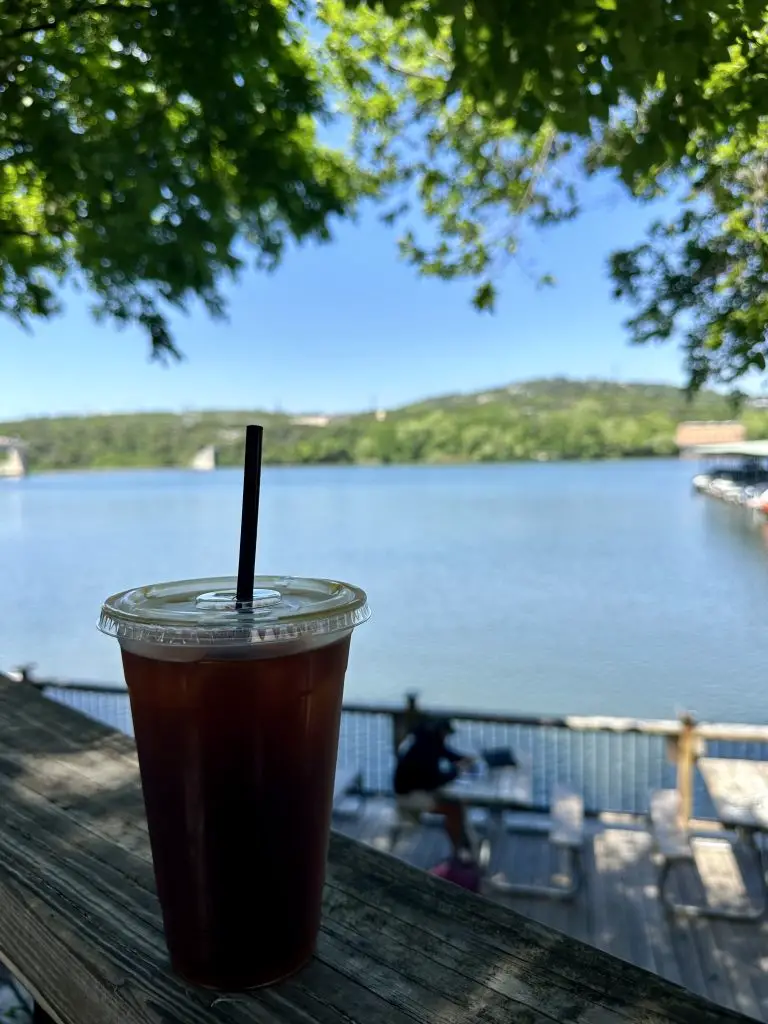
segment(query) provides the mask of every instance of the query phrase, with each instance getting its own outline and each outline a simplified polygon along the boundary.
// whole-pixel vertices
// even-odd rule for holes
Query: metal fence
[[[121,688],[100,688],[92,684],[75,684],[63,686],[35,684],[40,685],[46,697],[71,707],[119,731],[133,736],[133,727],[127,691]]]
[[[551,724],[545,719],[501,721],[498,716],[486,719],[476,715],[465,718],[461,711],[448,714],[456,730],[450,742],[458,751],[476,754],[490,748],[510,747],[532,777],[534,809],[547,809],[554,783],[565,783],[583,795],[587,813],[609,811],[643,814],[647,812],[651,790],[675,785],[676,766],[667,757],[668,736],[603,728],[573,728],[565,724]],[[340,748],[340,764],[363,768],[366,790],[375,793],[390,793],[395,761],[392,713],[357,708],[345,710]],[[677,724],[671,723],[668,737],[674,737]]]
[[[676,721],[633,721],[605,718],[503,716],[439,710],[450,717],[457,731],[450,741],[455,748],[472,754],[493,747],[510,747],[532,775],[535,808],[546,809],[554,782],[564,783],[583,794],[587,813],[614,812],[646,814],[651,791],[675,786],[677,769],[672,755],[680,726]],[[366,794],[391,794],[395,755],[396,721],[406,713],[402,707],[356,705],[343,709],[338,764],[361,770]],[[129,735],[133,732],[126,690],[103,689],[90,685],[40,685],[48,697],[68,705]],[[768,729],[765,741],[760,740],[761,727],[746,731],[753,738],[723,738],[746,727],[709,725],[700,727],[705,735],[707,756],[768,760]],[[693,815],[698,818],[716,817],[701,777],[694,773]]]
[[[534,807],[547,808],[554,783],[563,783],[583,795],[586,812],[593,813],[608,811],[640,814],[647,812],[649,795],[652,790],[675,785],[675,767],[666,757],[666,740],[663,735],[590,729],[573,730],[567,726],[530,723],[466,722],[456,718],[456,746],[463,744],[470,750],[509,746],[532,775]]]

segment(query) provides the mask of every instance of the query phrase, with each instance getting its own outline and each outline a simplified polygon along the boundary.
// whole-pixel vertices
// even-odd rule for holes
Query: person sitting
[[[438,791],[457,777],[459,768],[470,765],[474,759],[459,753],[447,746],[446,739],[456,731],[447,718],[421,720],[405,739],[399,748],[394,776],[394,788],[399,808],[412,813],[431,813],[443,816],[446,830],[455,855],[472,850],[462,804],[442,798]]]

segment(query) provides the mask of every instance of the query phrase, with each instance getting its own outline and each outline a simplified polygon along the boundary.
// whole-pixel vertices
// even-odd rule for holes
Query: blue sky
[[[418,279],[415,271],[398,261],[394,232],[369,211],[356,223],[338,224],[332,244],[294,249],[274,275],[247,273],[230,292],[229,320],[213,323],[201,309],[174,322],[177,342],[187,359],[167,368],[148,361],[146,341],[139,332],[119,330],[90,320],[84,295],[67,296],[65,314],[26,333],[7,323],[0,324],[0,420],[50,414],[158,409],[241,408],[336,412],[402,404],[427,395],[488,387],[539,376],[565,375],[683,383],[682,357],[674,345],[631,348],[621,325],[628,311],[613,301],[606,268],[609,251],[639,241],[653,211],[624,198],[618,186],[604,180],[590,185],[586,212],[575,222],[530,237],[522,255],[541,273],[552,272],[559,281],[556,288],[540,289],[513,264],[501,281],[497,313],[479,315],[470,305],[471,285]]]

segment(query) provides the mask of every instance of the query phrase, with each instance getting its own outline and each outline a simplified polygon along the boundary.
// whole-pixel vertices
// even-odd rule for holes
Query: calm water
[[[398,700],[409,688],[420,691],[425,701],[482,709],[670,716],[685,706],[705,718],[768,721],[768,553],[765,534],[742,511],[690,493],[691,463],[657,462],[447,467],[269,469],[265,473],[258,563],[262,572],[326,575],[357,582],[368,590],[375,617],[356,633],[346,692],[349,699]],[[238,472],[159,471],[39,476],[20,482],[0,481],[0,668],[33,661],[40,676],[119,681],[118,645],[94,629],[100,600],[117,589],[172,578],[213,575],[235,570],[240,497]]]

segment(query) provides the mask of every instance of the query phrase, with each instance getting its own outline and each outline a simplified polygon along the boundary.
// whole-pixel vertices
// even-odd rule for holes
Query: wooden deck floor
[[[650,837],[639,827],[617,822],[589,821],[584,853],[585,885],[571,904],[543,898],[505,896],[488,889],[485,895],[530,917],[670,979],[726,1007],[736,1009],[759,1020],[768,1021],[768,918],[758,923],[740,923],[668,916],[657,897],[657,867],[652,857]],[[756,897],[759,883],[756,865],[738,849],[716,836],[695,840],[695,865],[682,865],[671,892],[686,901],[733,904]],[[334,827],[376,848],[393,853],[416,866],[427,869],[445,857],[449,845],[439,824],[405,830],[390,851],[390,839],[395,813],[391,800],[371,798],[343,809],[335,818]],[[502,871],[514,881],[547,881],[556,868],[551,859],[554,853],[543,834],[510,832],[495,847],[488,873]]]

